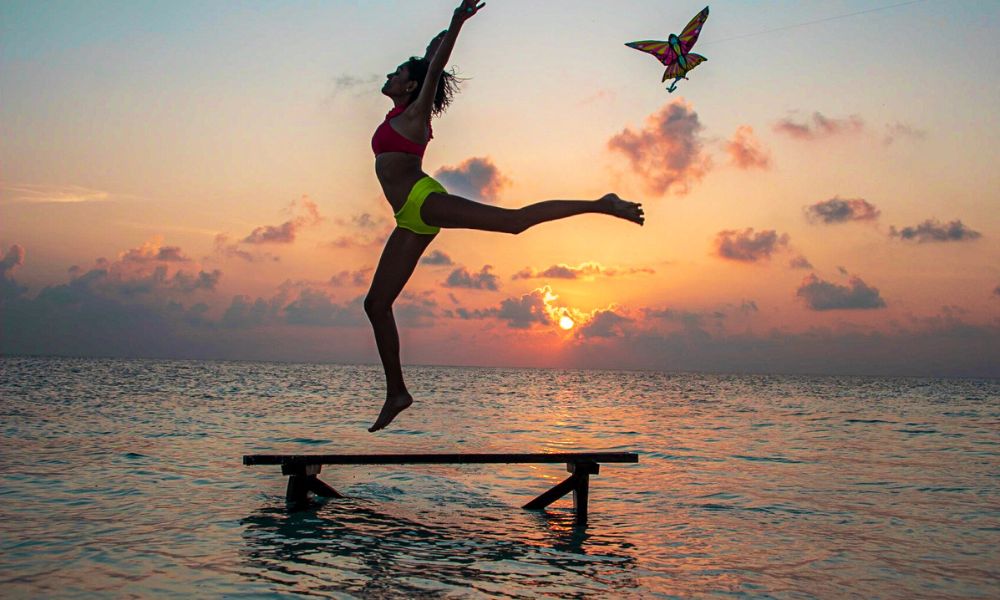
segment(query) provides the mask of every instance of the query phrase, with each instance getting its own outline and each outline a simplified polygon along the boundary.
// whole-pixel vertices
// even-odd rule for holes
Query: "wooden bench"
[[[283,474],[289,476],[286,498],[291,503],[301,503],[307,501],[310,492],[322,497],[343,498],[341,494],[317,477],[323,465],[350,465],[451,464],[551,463],[565,463],[570,474],[568,478],[524,505],[524,509],[542,509],[572,491],[577,524],[586,524],[589,489],[589,476],[599,474],[600,463],[638,463],[638,454],[625,452],[580,452],[574,453],[494,454],[373,454],[369,455],[347,454],[323,455],[243,455],[243,465],[281,465]]]

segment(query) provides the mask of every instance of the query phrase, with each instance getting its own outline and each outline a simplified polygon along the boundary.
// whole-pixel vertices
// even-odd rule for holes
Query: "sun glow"
[[[568,330],[572,328],[575,324],[573,320],[569,317],[564,315],[559,320],[559,326],[564,330]]]

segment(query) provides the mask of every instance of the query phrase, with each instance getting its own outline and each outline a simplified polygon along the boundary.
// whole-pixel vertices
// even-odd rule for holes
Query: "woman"
[[[609,194],[597,200],[551,200],[516,209],[508,209],[482,204],[450,194],[422,170],[422,156],[431,136],[430,116],[442,114],[456,89],[453,77],[444,70],[463,24],[486,5],[475,0],[463,0],[452,16],[450,27],[431,42],[424,58],[413,57],[389,75],[381,91],[393,101],[394,107],[376,130],[372,140],[376,174],[395,215],[397,226],[388,238],[364,303],[365,310],[372,324],[387,383],[386,400],[376,421],[368,430],[373,432],[385,427],[414,401],[404,383],[400,361],[399,337],[391,306],[413,272],[421,256],[441,228],[463,228],[516,234],[540,223],[586,213],[601,213],[625,219],[641,225],[644,220],[641,206]]]

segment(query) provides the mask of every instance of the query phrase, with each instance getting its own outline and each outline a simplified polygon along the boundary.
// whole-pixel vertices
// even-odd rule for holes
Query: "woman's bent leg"
[[[373,277],[372,285],[364,301],[364,307],[373,328],[379,354],[385,373],[387,391],[385,403],[377,419],[368,431],[376,431],[388,425],[398,413],[407,408],[413,401],[406,388],[401,369],[399,336],[392,310],[392,305],[413,272],[422,254],[433,239],[434,235],[423,235],[396,228],[388,239]]]

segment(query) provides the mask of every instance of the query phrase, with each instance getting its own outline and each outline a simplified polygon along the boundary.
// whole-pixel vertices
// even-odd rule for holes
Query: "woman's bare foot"
[[[388,396],[374,424],[367,431],[374,432],[384,428],[391,423],[396,416],[411,405],[413,401],[412,397],[407,391],[400,394]]]
[[[609,193],[597,201],[601,207],[601,212],[627,220],[634,222],[640,225],[644,225],[644,213],[641,204],[623,200],[613,193]]]

